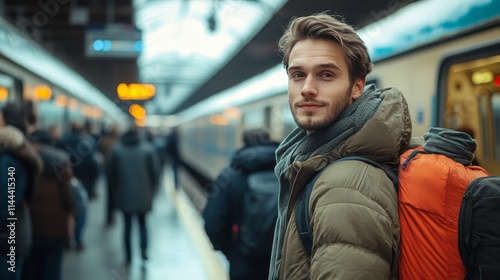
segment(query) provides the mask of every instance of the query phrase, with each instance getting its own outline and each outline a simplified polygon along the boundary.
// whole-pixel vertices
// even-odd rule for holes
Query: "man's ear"
[[[352,93],[351,97],[352,101],[353,101],[359,98],[363,92],[364,91],[365,83],[366,79],[364,77],[363,79],[359,78],[355,80],[352,87]]]

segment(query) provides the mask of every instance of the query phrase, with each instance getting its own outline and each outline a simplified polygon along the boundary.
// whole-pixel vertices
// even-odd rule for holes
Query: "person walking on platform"
[[[407,103],[401,92],[394,88],[378,90],[373,86],[365,86],[366,76],[373,68],[366,46],[352,27],[325,13],[293,18],[278,43],[283,59],[283,64],[288,76],[288,92],[290,109],[298,126],[281,143],[276,153],[277,165],[275,170],[280,182],[279,214],[275,232],[269,279],[340,279],[344,280],[379,279],[398,279],[400,228],[398,218],[397,193],[393,183],[383,170],[362,161],[348,160],[334,164],[329,163],[343,157],[358,155],[383,164],[398,165],[400,152],[405,149],[411,139],[411,122]],[[301,191],[312,177],[325,168],[314,184],[308,207],[313,236],[311,253],[306,252],[296,226],[295,208]]]
[[[178,189],[179,180],[178,176],[179,168],[181,163],[180,159],[178,141],[178,128],[174,127],[171,132],[167,135],[166,148],[166,152],[168,156],[169,162],[172,168],[174,183],[174,187]]]
[[[223,170],[216,180],[211,185],[208,203],[204,210],[203,216],[205,220],[205,230],[215,249],[221,251],[227,258],[230,264],[230,280],[255,280],[266,279],[268,275],[273,233],[277,212],[277,196],[279,185],[273,171],[276,163],[275,158],[275,153],[278,143],[270,140],[270,136],[267,130],[259,128],[245,131],[243,138],[244,146],[236,152],[231,161],[230,166]],[[275,190],[266,190],[270,195],[275,197],[274,202],[271,206],[271,215],[263,213],[273,219],[269,225],[269,231],[262,231],[266,236],[257,236],[263,240],[269,239],[269,243],[262,243],[268,246],[257,252],[249,255],[242,244],[244,239],[242,225],[244,213],[243,209],[246,205],[244,202],[245,196],[249,191],[249,177],[253,175],[257,176],[258,172],[271,175],[273,184],[267,185]],[[265,216],[264,219],[258,219],[257,224],[249,225],[255,227],[265,227]]]
[[[139,223],[141,256],[143,260],[148,260],[147,249],[148,243],[146,219],[146,214],[152,209],[152,202],[158,171],[158,159],[153,146],[141,137],[137,128],[133,127],[123,134],[118,142],[112,150],[108,158],[107,170],[107,174],[110,186],[116,195],[116,202],[117,208],[124,214],[124,241],[126,257],[126,265],[130,264],[132,260],[131,238],[132,218],[136,216]]]
[[[102,140],[99,144],[98,149],[104,158],[104,166],[106,170],[106,165],[108,162],[106,159],[108,158],[111,150],[118,140],[119,136],[118,126],[114,124],[105,130],[103,127],[103,133]],[[115,212],[116,208],[115,203],[116,199],[112,189],[109,183],[109,178],[106,177],[107,200],[106,201],[106,212],[105,216],[106,222],[106,226],[112,226],[115,221]]]
[[[62,276],[62,266],[64,249],[72,237],[72,231],[69,226],[73,224],[74,219],[72,209],[72,195],[70,182],[73,176],[69,155],[61,149],[55,148],[55,141],[45,130],[36,130],[29,135],[44,164],[42,174],[35,187],[29,206],[33,229],[33,244],[29,257],[27,258],[23,280],[60,280]]]
[[[36,183],[41,173],[43,166],[42,160],[31,144],[26,138],[26,125],[20,109],[15,104],[8,104],[1,110],[0,117],[0,167],[2,171],[0,177],[0,280],[21,280],[25,260],[31,250],[32,238],[32,232],[31,219],[28,207],[28,202],[31,198]]]

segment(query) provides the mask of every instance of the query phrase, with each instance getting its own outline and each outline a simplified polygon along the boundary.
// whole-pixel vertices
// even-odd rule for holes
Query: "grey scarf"
[[[474,153],[476,149],[477,145],[475,140],[471,138],[468,134],[461,132],[445,128],[431,127],[427,133],[423,137],[425,141],[423,146],[424,150],[431,153],[444,155],[456,161],[465,165],[470,165],[474,157]]]

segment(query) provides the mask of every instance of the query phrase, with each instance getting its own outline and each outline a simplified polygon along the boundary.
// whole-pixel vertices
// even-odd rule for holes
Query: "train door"
[[[450,57],[444,60],[441,68],[439,82],[439,100],[438,125],[466,132],[475,138],[477,142],[476,158],[479,164],[492,174],[500,176],[500,43],[481,48],[475,50]]]

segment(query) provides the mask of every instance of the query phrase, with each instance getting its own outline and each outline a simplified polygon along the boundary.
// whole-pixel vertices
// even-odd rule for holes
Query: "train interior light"
[[[7,100],[9,93],[9,92],[8,88],[0,86],[0,102],[5,102]]]
[[[52,95],[52,91],[50,87],[45,85],[38,85],[40,86],[35,86],[34,91],[36,100],[45,101],[50,100],[50,99]]]
[[[64,95],[59,95],[55,97],[55,102],[56,106],[61,107],[66,107],[68,104],[68,97]]]
[[[230,122],[228,118],[223,114],[214,114],[210,116],[210,122],[212,125],[221,126],[225,126],[229,125]]]
[[[68,108],[72,110],[78,109],[77,108],[79,104],[78,100],[74,98],[70,98],[68,104]]]
[[[473,83],[477,85],[482,84],[492,83],[494,77],[492,72],[490,71],[477,71],[479,72],[474,72],[472,75],[472,79]]]

